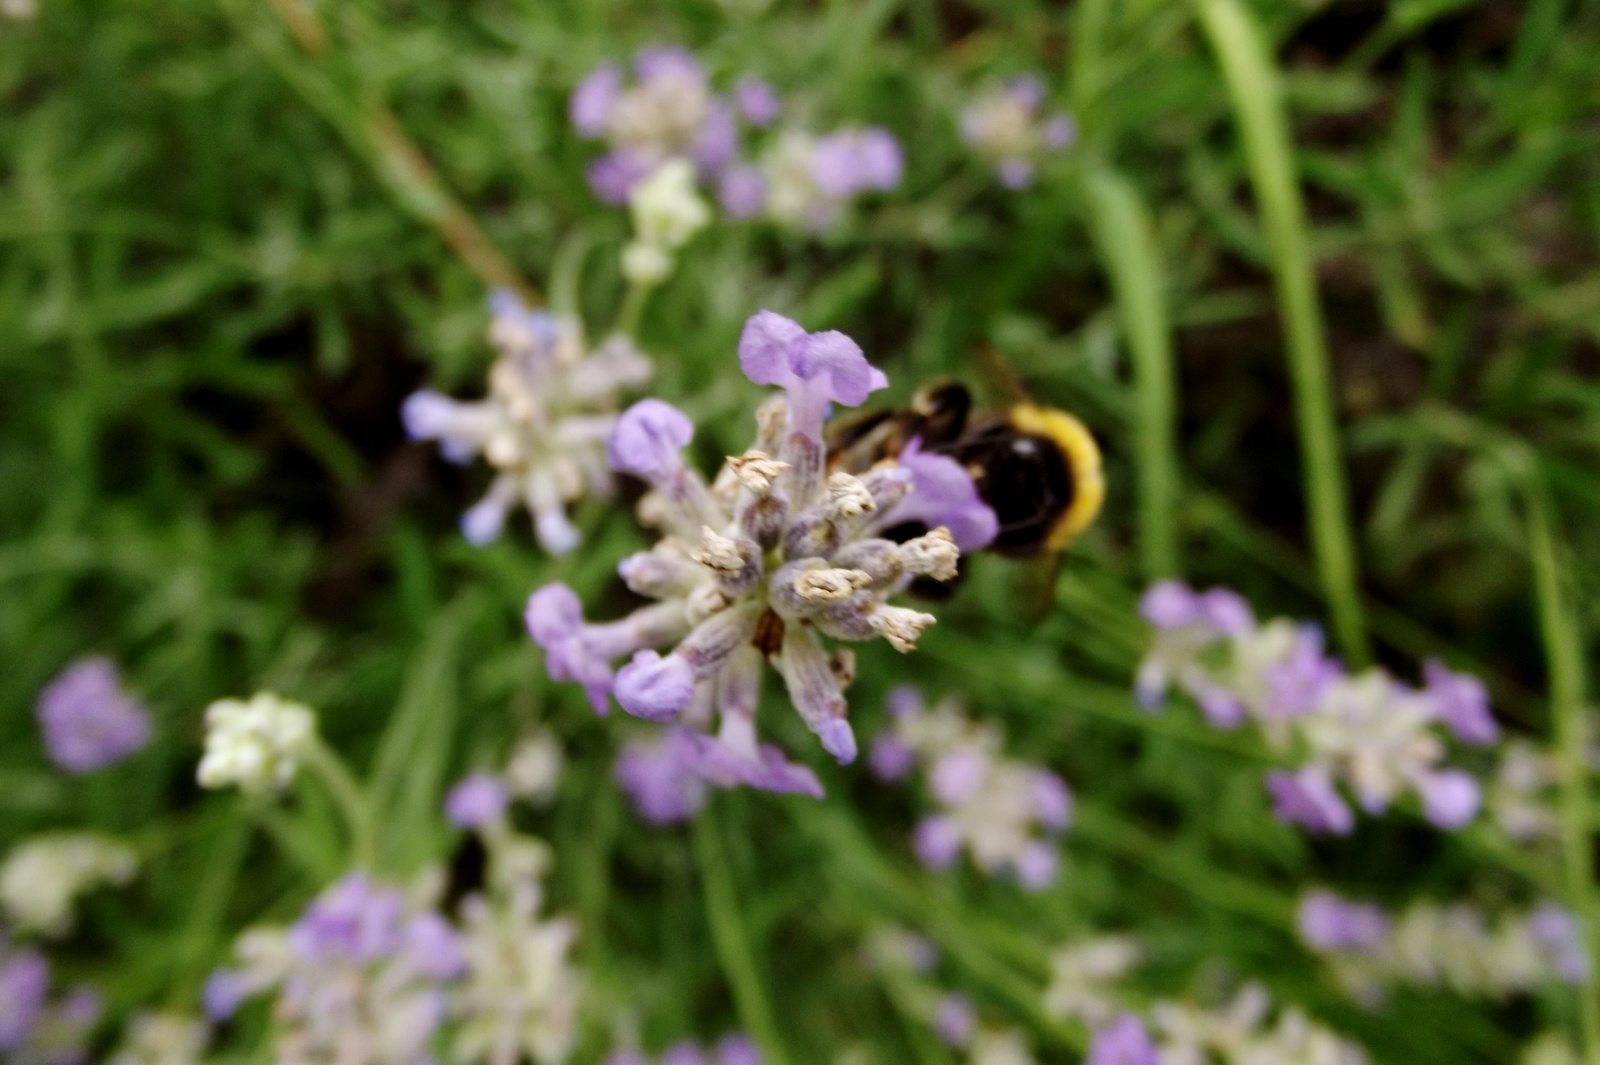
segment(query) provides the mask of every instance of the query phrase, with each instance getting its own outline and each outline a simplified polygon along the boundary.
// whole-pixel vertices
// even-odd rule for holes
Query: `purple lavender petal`
[[[561,582],[554,582],[540,588],[530,595],[524,614],[525,624],[533,640],[547,651],[560,642],[577,634],[584,624],[581,600],[569,586]]]
[[[252,985],[245,973],[232,969],[220,968],[213,971],[204,982],[201,996],[204,1013],[213,1023],[220,1023],[232,1017],[239,1007],[252,993]]]
[[[1029,891],[1042,891],[1053,883],[1057,875],[1059,860],[1055,847],[1045,841],[1037,840],[1028,844],[1016,858],[1015,871],[1019,885]]]
[[[718,199],[722,208],[730,217],[741,220],[752,218],[763,209],[766,199],[766,181],[759,169],[749,165],[736,165],[723,172],[718,191]]]
[[[914,685],[898,685],[889,692],[887,699],[887,710],[897,720],[910,720],[920,716],[925,710],[925,702],[920,691]]]
[[[821,783],[808,767],[788,762],[780,749],[770,744],[761,744],[755,758],[732,749],[710,736],[686,730],[680,733],[689,748],[684,760],[693,770],[711,783],[726,787],[741,783],[757,789],[777,793],[793,793],[804,794],[820,800],[826,795]]]
[[[705,119],[695,134],[690,151],[701,173],[710,176],[718,174],[734,157],[738,148],[738,132],[732,110],[722,100],[713,100],[708,107]]]
[[[959,827],[953,819],[947,816],[937,815],[922,819],[914,829],[913,848],[919,860],[927,868],[937,871],[946,870],[952,866],[960,852],[961,836]]]
[[[950,457],[922,451],[920,438],[914,438],[902,451],[897,460],[899,465],[910,472],[913,478],[913,489],[882,522],[885,526],[907,522],[920,522],[931,529],[942,526],[948,529],[958,549],[964,553],[980,549],[991,543],[999,533],[999,523],[994,511],[982,500],[970,475],[961,464]]]
[[[886,386],[886,380],[881,382],[858,344],[843,333],[831,330],[806,335],[790,345],[790,362],[794,373],[804,381],[818,382],[828,401],[855,407],[864,402],[872,390]]]
[[[842,765],[852,764],[858,755],[857,742],[850,724],[843,718],[829,718],[819,723],[815,731],[819,741],[826,752],[834,757]]]
[[[897,140],[883,127],[871,127],[862,133],[859,148],[861,159],[861,173],[866,187],[887,191],[897,187],[903,174],[904,160],[901,148]]]
[[[83,774],[115,764],[144,747],[151,738],[150,716],[141,703],[122,692],[116,666],[106,658],[87,658],[69,665],[39,695],[36,711],[47,753],[55,764],[70,773]]]
[[[672,1045],[663,1052],[660,1061],[660,1065],[709,1065],[702,1049],[692,1041],[685,1040]]]
[[[706,75],[702,64],[689,50],[680,46],[652,46],[638,50],[634,62],[634,73],[639,80],[647,82],[675,78],[705,83]]]
[[[630,663],[617,672],[613,695],[626,712],[646,720],[661,722],[672,719],[689,706],[694,699],[695,681],[692,667],[679,655],[670,654],[664,658],[656,650],[637,651]]]
[[[1160,1053],[1138,1017],[1126,1012],[1095,1034],[1084,1065],[1160,1065]]]
[[[1244,722],[1246,716],[1244,706],[1235,695],[1226,689],[1216,686],[1207,686],[1194,693],[1197,702],[1208,721],[1213,727],[1222,730],[1230,730],[1239,726]]]
[[[1266,674],[1267,691],[1266,708],[1268,713],[1278,717],[1296,717],[1312,712],[1328,689],[1345,675],[1341,662],[1323,655],[1324,637],[1321,628],[1310,623],[1299,627],[1295,642],[1287,659],[1269,668]]]
[[[1041,769],[1036,771],[1030,784],[1030,796],[1034,818],[1047,830],[1058,831],[1065,829],[1070,823],[1073,805],[1072,795],[1066,784],[1059,775],[1049,770]]]
[[[466,958],[460,938],[453,926],[441,915],[430,910],[418,913],[408,921],[404,933],[403,951],[408,962],[414,970],[432,979],[444,981],[456,979],[465,973],[467,965]]]
[[[1032,161],[1024,158],[1008,158],[1000,161],[997,168],[998,178],[1004,187],[1015,190],[1025,189],[1033,184],[1035,177],[1035,166]]]
[[[1211,625],[1224,635],[1242,635],[1253,630],[1255,626],[1254,615],[1245,599],[1234,591],[1223,588],[1212,588],[1199,597],[1201,613]]]
[[[607,442],[607,459],[612,469],[656,483],[673,477],[682,466],[680,452],[693,438],[694,428],[692,421],[680,411],[660,399],[648,398],[637,402],[621,415]]]
[[[1319,952],[1371,949],[1382,943],[1390,931],[1390,920],[1380,907],[1373,903],[1350,903],[1325,890],[1312,890],[1302,898],[1297,911],[1297,927],[1301,938],[1306,945]]]
[[[1463,771],[1451,769],[1423,776],[1417,780],[1417,786],[1422,798],[1425,817],[1437,827],[1452,831],[1464,827],[1476,817],[1481,805],[1481,790],[1476,780]]]
[[[0,1052],[8,1053],[22,1049],[29,1039],[42,1011],[48,989],[50,970],[49,963],[42,954],[30,949],[0,955]]]
[[[693,817],[703,805],[706,794],[706,784],[685,760],[687,742],[682,730],[670,729],[653,745],[636,742],[623,744],[614,768],[614,778],[629,796],[637,813],[646,820],[659,825],[685,821]]]
[[[469,775],[456,784],[447,795],[445,803],[445,814],[452,824],[465,829],[482,828],[498,820],[505,813],[510,801],[510,791],[499,777],[479,770]]]
[[[1500,738],[1500,728],[1491,711],[1487,690],[1481,680],[1473,676],[1452,671],[1438,660],[1428,660],[1423,667],[1427,695],[1433,703],[1440,717],[1460,742],[1475,746],[1490,746]]]
[[[790,352],[794,343],[806,335],[804,329],[792,320],[769,310],[762,309],[748,319],[743,328],[738,346],[741,369],[748,379],[757,384],[787,386],[795,379]]]
[[[1006,93],[1023,108],[1030,111],[1036,110],[1044,101],[1047,91],[1046,85],[1041,77],[1035,74],[1028,73],[1014,77],[1007,83]]]
[[[1530,933],[1549,953],[1552,966],[1558,978],[1567,984],[1580,985],[1588,982],[1592,969],[1592,964],[1582,932],[1582,927],[1575,915],[1564,907],[1552,902],[1543,902],[1528,917],[1528,928]]]
[[[475,547],[482,547],[494,542],[500,537],[514,500],[510,494],[491,492],[461,515],[459,526],[464,538]]]
[[[613,1052],[604,1059],[603,1065],[651,1065],[649,1059],[643,1054],[634,1050],[621,1050]]]
[[[957,1049],[965,1049],[970,1045],[977,1028],[977,1018],[976,1011],[969,998],[959,993],[952,993],[943,997],[938,1005],[933,1022],[935,1034],[947,1045]]]
[[[747,74],[740,78],[734,89],[734,97],[739,110],[748,122],[757,127],[766,127],[776,120],[781,110],[781,101],[775,89],[766,81],[756,76]]]
[[[967,747],[959,747],[943,754],[935,761],[928,774],[930,790],[942,805],[958,805],[970,799],[983,785],[989,770],[989,759],[982,751]]]
[[[1275,817],[1285,824],[1299,824],[1314,834],[1331,833],[1343,835],[1351,833],[1354,826],[1354,815],[1325,773],[1308,765],[1297,772],[1274,770],[1267,774],[1267,786],[1273,798]]]
[[[1198,597],[1188,585],[1175,580],[1163,580],[1154,583],[1146,590],[1140,601],[1139,610],[1145,621],[1155,628],[1162,630],[1173,630],[1196,622],[1201,616],[1201,607]]]
[[[1046,119],[1042,132],[1042,139],[1047,151],[1062,151],[1076,142],[1078,135],[1077,125],[1071,116],[1063,113],[1055,113]]]
[[[596,139],[603,135],[608,124],[613,106],[622,89],[623,73],[616,64],[607,62],[592,71],[579,84],[569,100],[569,117],[576,132],[585,139]]]
[[[601,156],[592,161],[586,169],[586,180],[598,199],[607,204],[621,206],[627,203],[629,194],[634,186],[648,176],[654,165],[653,160],[640,153],[619,149]]]
[[[304,914],[290,929],[290,944],[301,959],[313,964],[335,959],[364,964],[392,955],[403,945],[401,919],[405,909],[405,895],[397,889],[376,886],[364,873],[350,873],[314,899]]]
[[[914,750],[892,732],[882,732],[875,737],[869,752],[869,766],[875,777],[886,782],[898,782],[910,775],[914,765]]]
[[[718,1044],[716,1050],[716,1065],[763,1065],[763,1056],[750,1038],[740,1033],[726,1035]]]

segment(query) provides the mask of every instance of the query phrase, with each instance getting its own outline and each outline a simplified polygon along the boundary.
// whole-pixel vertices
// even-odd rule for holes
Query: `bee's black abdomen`
[[[1022,433],[1007,421],[997,419],[982,424],[963,439],[936,449],[959,461],[973,477],[979,495],[996,513],[1000,530],[990,549],[1001,553],[1024,554],[1042,551],[1059,519],[1071,506],[1076,492],[1071,468],[1059,445],[1049,438]]]

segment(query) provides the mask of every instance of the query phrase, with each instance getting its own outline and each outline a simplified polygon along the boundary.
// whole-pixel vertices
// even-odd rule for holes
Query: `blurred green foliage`
[[[1152,995],[1250,976],[1366,1043],[1377,1062],[1504,1062],[1538,1023],[1571,1016],[1570,1000],[1496,1006],[1410,992],[1373,1014],[1346,1003],[1293,942],[1291,902],[1308,879],[1382,896],[1521,898],[1557,883],[1554,869],[1498,870],[1471,836],[1447,840],[1400,815],[1365,823],[1353,839],[1317,845],[1272,821],[1259,783],[1265,749],[1206,729],[1183,711],[1147,717],[1126,696],[1144,633],[1131,608],[1146,575],[1170,571],[1241,588],[1262,610],[1324,619],[1301,468],[1274,272],[1308,270],[1321,304],[1363,608],[1380,658],[1408,677],[1428,653],[1482,671],[1512,728],[1547,735],[1546,660],[1533,598],[1524,490],[1539,485],[1586,659],[1600,598],[1600,10],[1593,0],[1259,2],[1248,9],[1280,71],[1293,147],[1276,178],[1301,188],[1309,221],[1305,259],[1284,261],[1212,42],[1184,0],[778,1],[765,13],[698,0],[329,0],[42,1],[38,20],[0,28],[0,846],[47,826],[84,822],[130,836],[147,860],[133,892],[97,898],[61,965],[102,982],[119,1011],[156,1000],[186,1007],[239,926],[290,914],[340,867],[332,810],[314,787],[244,823],[231,796],[201,798],[193,781],[200,708],[216,697],[270,687],[318,706],[329,738],[376,781],[390,868],[405,872],[450,852],[435,815],[444,786],[535,721],[555,728],[572,757],[557,805],[530,825],[555,845],[554,902],[581,915],[596,1053],[613,1010],[637,1007],[652,1042],[735,1023],[690,834],[641,826],[610,784],[610,755],[628,722],[595,719],[573,687],[550,684],[518,621],[527,591],[559,576],[602,605],[615,561],[642,541],[625,511],[584,505],[585,548],[563,563],[543,558],[524,531],[477,551],[453,527],[479,480],[402,441],[397,403],[422,381],[469,394],[481,386],[486,258],[462,259],[466,217],[515,270],[601,332],[617,308],[624,216],[595,204],[581,177],[590,150],[566,129],[565,94],[594,63],[655,40],[695,46],[720,82],[757,70],[816,121],[881,121],[908,147],[906,186],[823,243],[725,223],[700,236],[644,316],[640,342],[659,360],[658,392],[697,416],[705,460],[742,447],[758,392],[734,372],[733,345],[745,316],[765,305],[856,337],[904,397],[931,375],[958,374],[996,403],[1016,388],[1082,415],[1105,444],[1110,487],[1107,513],[1058,570],[982,559],[912,661],[869,646],[851,704],[870,735],[889,685],[912,677],[1005,722],[1015,752],[1061,768],[1082,800],[1062,886],[1036,900],[968,875],[934,879],[909,859],[907,802],[856,773],[820,765],[830,801],[721,793],[700,828],[726,862],[752,954],[796,1062],[859,1043],[885,1061],[942,1060],[857,955],[862,933],[890,918],[922,927],[945,948],[944,979],[1035,1029],[1046,1062],[1072,1060],[1082,1038],[1039,1013],[1047,947],[1090,930],[1135,929],[1150,943]],[[32,720],[33,695],[69,658],[89,651],[113,654],[158,714],[160,741],[127,765],[70,786],[47,770]],[[958,142],[953,115],[986,80],[1039,70],[1082,125],[1082,141],[1025,193],[1004,193]],[[787,713],[767,714],[788,750],[815,754]],[[1157,393],[1163,373],[1175,380],[1175,424]]]

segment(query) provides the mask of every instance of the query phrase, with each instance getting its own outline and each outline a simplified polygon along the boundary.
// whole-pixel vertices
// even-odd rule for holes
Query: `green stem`
[[[343,817],[350,837],[353,869],[371,871],[375,870],[377,849],[376,822],[367,796],[342,759],[319,738],[313,740],[306,753],[305,762],[322,783]]]
[[[629,281],[617,319],[616,330],[631,339],[636,340],[641,319],[649,298],[656,286]]]
[[[693,830],[693,847],[703,884],[707,914],[718,959],[731,988],[742,1025],[760,1047],[769,1065],[787,1065],[788,1059],[777,1031],[772,1012],[738,908],[737,896],[714,807],[702,812],[695,822]]]
[[[1547,498],[1535,472],[1530,470],[1523,487],[1532,570],[1551,690],[1551,714],[1557,753],[1561,766],[1561,838],[1568,900],[1579,917],[1593,958],[1600,909],[1596,905],[1593,875],[1595,858],[1587,791],[1588,732],[1584,703],[1584,665],[1577,621],[1568,605],[1559,558],[1560,551]],[[1600,1065],[1600,999],[1593,975],[1580,990],[1579,1018],[1586,1065]]]
[[[1131,184],[1110,166],[1091,162],[1085,170],[1083,187],[1088,208],[1088,223],[1097,251],[1110,276],[1133,369],[1136,419],[1134,425],[1141,563],[1147,580],[1176,576],[1180,571],[1176,499],[1178,481],[1175,436],[1176,410],[1173,355],[1160,252],[1148,213]]]
[[[1284,322],[1314,552],[1335,635],[1349,663],[1358,670],[1371,660],[1357,586],[1356,562],[1350,529],[1346,487],[1337,432],[1332,383],[1302,201],[1278,79],[1256,27],[1240,0],[1196,0],[1198,13],[1223,70],[1246,151],[1252,183],[1271,253],[1279,312]]]

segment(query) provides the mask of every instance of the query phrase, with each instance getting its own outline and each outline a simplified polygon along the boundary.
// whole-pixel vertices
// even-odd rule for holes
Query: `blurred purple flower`
[[[483,828],[501,818],[509,805],[510,795],[508,788],[498,776],[479,770],[465,777],[452,788],[445,800],[445,814],[452,824],[465,829]]]
[[[72,774],[84,774],[117,763],[148,744],[152,731],[149,713],[140,702],[122,691],[115,664],[101,657],[78,660],[60,673],[39,695],[36,711],[48,755],[55,764]]]

